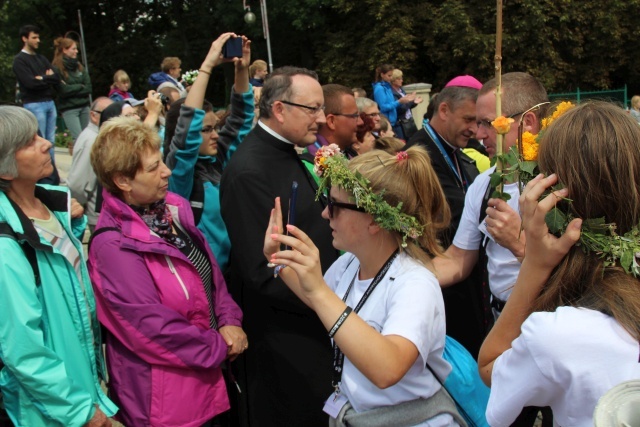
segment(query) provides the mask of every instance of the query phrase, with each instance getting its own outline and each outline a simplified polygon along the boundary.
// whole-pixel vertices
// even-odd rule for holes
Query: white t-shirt
[[[446,378],[451,371],[451,367],[442,357],[445,341],[445,314],[442,294],[437,279],[429,270],[402,252],[396,258],[383,279],[369,297],[358,314],[364,320],[383,335],[399,335],[415,344],[419,352],[419,357],[403,378],[396,384],[386,389],[380,389],[371,382],[345,357],[342,378],[341,389],[357,412],[400,403],[416,399],[420,397],[429,398],[442,387],[426,366],[427,361],[440,378]],[[353,278],[356,277],[346,303],[354,309],[373,279],[358,281],[359,261],[352,254],[348,253],[338,259],[328,270],[325,275],[326,282],[341,299],[345,294]],[[450,415],[439,415],[420,426],[443,426],[456,425]]]
[[[611,317],[599,312],[584,308],[560,307],[554,312],[535,312],[522,325],[522,334],[512,343],[512,347],[497,358],[493,367],[491,393],[486,415],[490,425],[494,427],[509,426],[525,406],[548,406],[552,407],[555,425],[593,427],[593,413],[598,400],[609,390],[620,383],[634,379],[640,379],[640,344]]]
[[[483,199],[490,181],[490,176],[495,170],[494,166],[478,176],[471,185],[466,193],[464,209],[453,243],[457,247],[464,250],[479,250],[484,239],[489,239],[486,248],[488,260],[488,274],[491,293],[503,301],[506,301],[516,281],[521,265],[511,251],[496,243],[479,229],[480,211]],[[504,191],[510,195],[511,199],[506,203],[519,214],[518,200],[520,195],[518,183],[504,185]],[[487,217],[483,213],[482,218]]]

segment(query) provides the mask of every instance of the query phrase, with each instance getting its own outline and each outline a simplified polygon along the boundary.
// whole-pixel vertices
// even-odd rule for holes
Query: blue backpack
[[[427,365],[434,376],[451,396],[459,411],[470,427],[489,427],[485,416],[490,390],[484,383],[480,377],[477,362],[465,348],[453,338],[446,336],[443,358],[451,365],[452,371],[444,382],[439,378],[431,368]]]

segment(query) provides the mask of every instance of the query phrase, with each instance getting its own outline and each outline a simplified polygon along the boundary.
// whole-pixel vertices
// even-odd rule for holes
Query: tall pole
[[[270,40],[269,28],[268,21],[266,0],[260,0],[263,29],[264,38],[266,39],[267,47],[268,58],[269,72],[272,73],[273,71],[273,65],[271,49]]]
[[[87,55],[86,50],[84,34],[81,14],[81,10],[79,8],[78,10],[78,16],[80,32],[80,44],[83,60],[84,58],[84,66],[87,74],[89,75],[89,68]],[[92,96],[90,93],[89,96],[90,103],[92,103]]]
[[[496,43],[495,60],[496,94],[496,117],[502,116],[501,105],[502,90],[501,83],[501,63],[502,55],[501,57],[502,41],[502,0],[497,0],[496,25]],[[504,135],[500,133],[497,133],[496,138],[496,154],[500,155],[504,153],[503,145]],[[503,169],[503,165],[499,156],[496,162],[496,172],[501,173]],[[502,184],[499,184],[497,191],[502,192]]]

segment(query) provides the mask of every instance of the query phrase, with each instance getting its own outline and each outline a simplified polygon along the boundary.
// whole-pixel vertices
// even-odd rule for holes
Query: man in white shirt
[[[446,287],[459,282],[469,276],[478,261],[483,263],[493,314],[497,317],[510,293],[519,273],[521,259],[524,255],[524,235],[520,231],[521,220],[518,209],[518,200],[520,193],[517,182],[505,184],[504,189],[512,198],[506,202],[500,199],[488,199],[493,190],[489,187],[490,176],[496,169],[492,167],[478,176],[467,191],[461,220],[452,244],[442,257],[435,257],[434,261],[440,285]],[[539,133],[541,120],[544,115],[544,107],[548,101],[546,90],[539,81],[527,73],[515,72],[502,75],[502,111],[504,116],[516,120],[504,138],[504,151],[517,143],[518,123],[522,121],[524,130],[535,134]],[[476,104],[477,131],[476,138],[482,140],[491,158],[496,154],[496,132],[491,123],[496,117],[496,78],[485,83],[479,92]],[[538,413],[538,407],[524,412],[514,425],[529,426]]]

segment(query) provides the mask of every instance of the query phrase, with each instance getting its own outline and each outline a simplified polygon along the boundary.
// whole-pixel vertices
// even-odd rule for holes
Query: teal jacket
[[[44,239],[40,237],[28,218],[4,193],[0,191],[0,221],[7,231],[7,226],[13,232],[0,234],[0,358],[4,364],[0,373],[0,387],[7,412],[16,426],[82,426],[94,415],[96,403],[107,416],[112,416],[118,409],[104,394],[99,383],[104,376],[104,362],[102,356],[99,324],[96,317],[94,296],[80,240],[86,225],[86,217],[72,220],[70,216],[70,200],[65,187],[37,186],[35,195],[52,211],[74,243],[82,258],[80,266],[82,281],[78,280],[74,267]],[[34,249],[40,280],[36,283],[33,269],[20,243],[28,244]]]
[[[173,171],[169,179],[169,191],[174,192],[189,200],[197,226],[204,234],[222,271],[225,272],[228,264],[231,245],[226,228],[221,215],[219,188],[221,175],[223,170],[241,142],[252,129],[254,116],[254,97],[251,85],[246,93],[239,94],[232,90],[231,97],[231,112],[219,133],[217,157],[199,156],[199,149],[202,142],[201,130],[205,111],[182,105],[176,129],[167,154],[166,164]]]

